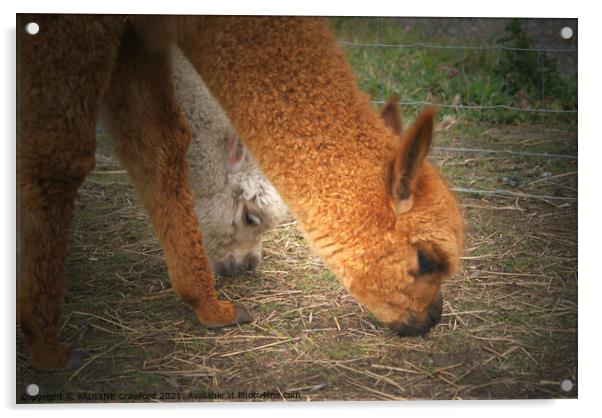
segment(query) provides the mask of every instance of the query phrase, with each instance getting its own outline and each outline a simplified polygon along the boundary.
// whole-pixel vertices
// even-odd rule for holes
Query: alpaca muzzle
[[[406,319],[402,322],[390,325],[397,332],[399,336],[406,337],[412,337],[426,334],[430,329],[439,323],[442,315],[442,298],[439,293],[435,299],[428,308],[422,320],[418,319],[415,313],[410,313],[406,315]]]
[[[245,273],[246,272],[252,272],[256,271],[261,261],[261,256],[254,253],[247,253],[241,260],[237,260],[234,256],[230,255],[224,260],[215,263],[214,268],[215,273],[221,276],[230,277]]]

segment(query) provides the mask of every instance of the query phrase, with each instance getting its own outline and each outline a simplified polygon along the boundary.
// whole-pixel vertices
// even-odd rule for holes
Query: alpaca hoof
[[[196,311],[197,318],[202,326],[206,328],[212,329],[225,327],[252,322],[253,318],[247,310],[241,306],[235,305],[228,301],[219,301],[219,305],[228,309],[220,313],[227,313],[227,319],[223,320],[219,319],[215,314],[216,310],[208,312],[214,318],[208,317],[207,310],[203,311]]]
[[[65,369],[69,370],[70,369],[75,369],[79,368],[83,365],[85,360],[88,356],[86,352],[77,350],[73,350],[69,355]]]
[[[236,319],[236,323],[241,324],[249,323],[253,321],[253,319],[251,315],[246,309],[242,307],[237,305],[235,308]]]
[[[40,373],[48,373],[60,371],[77,369],[83,365],[86,358],[87,358],[87,354],[82,351],[74,350],[65,353],[62,361],[54,359],[50,362],[46,357],[45,361],[34,361],[32,365],[30,361],[30,368],[34,371]]]

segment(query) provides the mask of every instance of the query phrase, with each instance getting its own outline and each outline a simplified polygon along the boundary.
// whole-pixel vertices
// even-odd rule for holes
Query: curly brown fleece
[[[242,17],[76,16],[38,15],[18,17],[19,27],[34,19],[42,29],[36,37],[18,33],[18,170],[21,266],[18,293],[18,320],[27,339],[31,366],[46,368],[65,367],[76,360],[67,347],[57,341],[64,270],[67,231],[77,188],[94,166],[94,128],[101,100],[106,105],[109,123],[121,160],[133,179],[137,191],[164,248],[172,287],[194,310],[200,322],[209,327],[250,321],[246,311],[216,297],[212,274],[206,260],[187,182],[186,149],[191,136],[174,95],[168,48],[175,41],[206,82],[267,177],[273,182],[297,218],[315,250],[327,263],[348,291],[380,320],[406,335],[426,332],[437,320],[441,310],[440,281],[456,269],[462,246],[462,218],[456,200],[434,168],[424,160],[431,142],[434,112],[426,111],[402,136],[387,127],[371,109],[367,97],[358,91],[351,71],[324,21],[312,18]],[[389,112],[390,126],[400,126],[397,108]]]

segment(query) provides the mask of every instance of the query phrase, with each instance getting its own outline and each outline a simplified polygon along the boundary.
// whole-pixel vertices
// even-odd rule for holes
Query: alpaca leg
[[[203,249],[202,240],[188,184],[188,172],[186,154],[191,135],[176,99],[173,86],[170,54],[156,49],[145,50],[144,44],[131,29],[124,36],[116,71],[106,99],[108,126],[117,143],[117,154],[133,179],[134,186],[164,248],[170,279],[175,290],[194,310],[199,321],[205,326],[216,327],[251,321],[247,312],[226,301],[218,301],[214,286],[214,280]]]
[[[17,299],[17,320],[26,338],[30,365],[34,368],[53,369],[76,365],[81,356],[71,352],[66,344],[59,343],[57,339],[60,326],[60,308],[63,294],[67,240],[76,192],[86,176],[94,167],[95,136],[95,122],[102,93],[108,86],[111,72],[117,52],[116,44],[118,21],[66,16],[20,16],[19,20],[18,48],[18,121],[17,160],[18,174],[19,276]],[[36,21],[42,30],[36,37],[20,33],[27,21]],[[78,30],[87,24],[97,25],[99,29],[95,34],[84,36]]]
[[[94,166],[94,136],[86,136],[86,141],[93,147],[87,152],[83,149],[79,152],[53,152],[49,149],[40,158],[60,159],[66,166],[49,172],[35,173],[23,168],[26,164],[37,165],[33,160],[25,161],[19,157],[20,173],[19,191],[20,275],[18,289],[18,321],[26,339],[30,359],[29,363],[32,368],[52,369],[73,365],[68,363],[75,361],[77,357],[69,358],[70,350],[68,346],[57,341],[60,322],[60,310],[63,293],[68,229],[71,220],[76,192],[87,174]],[[81,140],[84,136],[72,137],[58,132],[49,137],[57,141],[73,142]]]

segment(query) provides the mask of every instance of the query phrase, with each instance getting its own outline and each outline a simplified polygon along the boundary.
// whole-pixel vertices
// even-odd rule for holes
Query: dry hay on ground
[[[81,369],[36,375],[28,369],[22,339],[18,338],[17,399],[27,384],[35,381],[43,392],[175,393],[186,401],[191,393],[218,392],[250,393],[269,392],[277,396],[298,393],[301,400],[553,398],[577,396],[577,387],[565,394],[559,387],[561,380],[577,381],[577,201],[529,199],[500,195],[461,195],[467,223],[466,253],[461,271],[444,284],[444,311],[442,322],[425,337],[402,339],[372,321],[368,314],[342,290],[331,273],[311,252],[292,218],[267,237],[260,273],[233,279],[218,279],[220,296],[248,306],[255,316],[253,324],[211,331],[198,326],[193,314],[170,288],[160,248],[126,175],[113,160],[106,139],[99,136],[99,165],[80,190],[69,248],[67,296],[61,337],[88,351],[90,356]],[[435,152],[432,157],[444,170],[453,186],[510,190],[560,197],[576,197],[576,160],[552,161],[497,155],[481,155]],[[437,145],[444,146],[508,146],[502,142],[513,139],[523,147],[554,146],[561,152],[577,154],[575,134],[540,136],[538,127],[471,127],[456,124],[450,131],[438,133]]]

